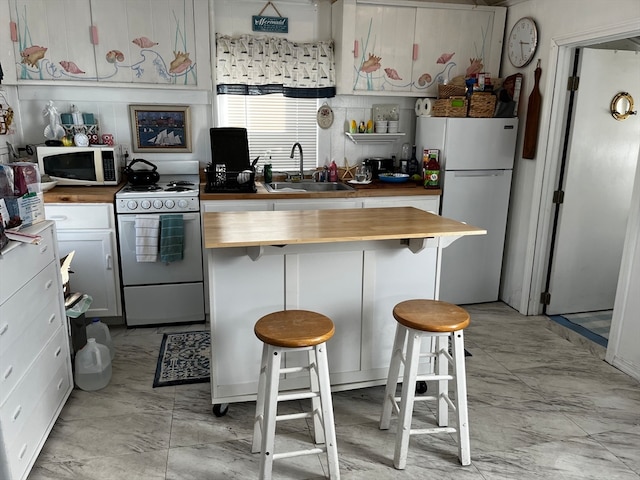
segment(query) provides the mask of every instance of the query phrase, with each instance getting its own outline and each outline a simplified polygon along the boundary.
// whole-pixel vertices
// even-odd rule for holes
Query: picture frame
[[[186,105],[154,105],[132,104],[129,107],[133,152],[172,153],[192,153],[191,139],[190,107]]]

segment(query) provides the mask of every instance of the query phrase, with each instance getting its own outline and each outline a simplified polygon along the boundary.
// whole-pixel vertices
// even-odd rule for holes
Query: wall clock
[[[529,17],[523,17],[517,21],[511,30],[508,39],[507,49],[508,57],[512,65],[519,68],[523,67],[530,63],[533,57],[537,47],[538,37],[537,27],[534,20]]]
[[[334,115],[331,108],[328,104],[324,103],[319,109],[317,113],[317,123],[321,128],[325,129],[329,128],[332,124],[334,119]]]

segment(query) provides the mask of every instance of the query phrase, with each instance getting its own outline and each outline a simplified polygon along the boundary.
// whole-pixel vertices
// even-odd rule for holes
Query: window
[[[316,115],[318,107],[317,99],[306,99],[286,98],[280,94],[250,96],[236,95],[218,95],[218,109],[221,127],[245,127],[248,133],[250,161],[260,155],[259,166],[268,162],[270,156],[274,171],[292,170],[299,171],[300,159],[297,152],[293,159],[289,158],[293,144],[298,141],[303,147],[304,169],[315,169],[317,162],[317,130]]]

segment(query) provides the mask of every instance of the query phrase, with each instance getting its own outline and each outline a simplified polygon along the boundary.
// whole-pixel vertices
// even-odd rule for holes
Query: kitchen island
[[[391,311],[396,302],[411,298],[438,298],[438,288],[440,251],[459,236],[486,234],[485,230],[411,207],[390,207],[329,210],[216,212],[203,213],[203,243],[207,253],[211,326],[211,391],[214,408],[227,403],[255,399],[262,343],[253,334],[253,325],[264,314],[283,309],[309,309],[328,315],[336,324],[336,334],[328,343],[331,380],[333,390],[343,390],[385,383],[395,326]],[[282,388],[301,388],[308,380],[306,376],[289,375],[281,383]]]

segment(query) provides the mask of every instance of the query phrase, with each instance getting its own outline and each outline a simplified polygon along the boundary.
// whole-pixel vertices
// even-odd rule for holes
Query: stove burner
[[[167,189],[166,187],[164,191],[168,191],[169,192],[173,191],[177,192],[188,191],[192,190],[192,188],[181,186],[172,186],[170,183]],[[188,185],[192,185],[194,184],[190,184]]]
[[[194,183],[184,180],[180,181],[169,181],[167,184],[168,187],[173,187],[190,186],[194,186]],[[177,190],[175,191],[180,191],[189,190],[185,188],[184,190]],[[171,190],[166,189],[170,192]]]
[[[162,190],[162,188],[155,184],[153,185],[129,185],[124,187],[123,192],[131,191],[129,192],[151,192],[155,191]]]

